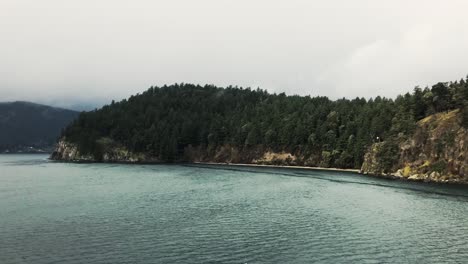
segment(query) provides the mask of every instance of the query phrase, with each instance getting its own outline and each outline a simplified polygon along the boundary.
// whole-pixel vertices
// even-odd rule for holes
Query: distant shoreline
[[[237,163],[227,163],[207,162],[192,162],[192,164],[209,165],[223,165],[227,166],[248,167],[257,167],[276,168],[280,168],[299,169],[327,171],[342,172],[360,173],[360,170],[356,169],[344,169],[336,168],[314,167],[305,166],[283,165],[273,165],[259,164]]]

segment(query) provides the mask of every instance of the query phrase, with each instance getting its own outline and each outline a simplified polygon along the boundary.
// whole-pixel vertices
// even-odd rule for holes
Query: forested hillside
[[[0,152],[17,152],[51,151],[63,128],[78,116],[78,112],[27,102],[9,102],[7,103],[0,103]]]
[[[416,127],[417,121],[436,113],[460,108],[460,125],[468,125],[468,87],[467,79],[449,83],[438,83],[430,88],[416,88],[411,92],[393,99],[378,97],[367,100],[363,98],[331,100],[326,97],[290,96],[283,94],[272,94],[260,89],[253,90],[234,87],[220,88],[210,85],[202,86],[183,84],[150,88],[146,91],[121,102],[113,102],[96,111],[83,113],[62,133],[62,149],[55,154],[56,159],[78,159],[116,161],[203,161],[265,163],[347,168],[361,168],[365,154],[373,143],[385,142],[379,152],[382,161],[387,164],[381,170],[389,170],[397,159],[399,143],[411,136]],[[75,149],[66,158],[63,154],[64,143],[73,145]]]

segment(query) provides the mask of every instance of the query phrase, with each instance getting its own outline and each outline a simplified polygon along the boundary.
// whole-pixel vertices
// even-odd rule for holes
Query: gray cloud
[[[333,98],[382,95],[392,97],[411,90],[416,85],[426,86],[436,82],[459,79],[468,73],[468,21],[466,17],[468,1],[446,0],[383,1],[371,0],[340,1],[336,0],[310,1],[291,0],[285,1],[263,0],[183,0],[160,1],[83,0],[79,1],[49,0],[2,0],[0,4],[0,100],[31,100],[65,106],[82,102],[101,102],[122,98],[144,90],[149,86],[185,82],[190,83],[260,87],[276,93],[325,95]]]

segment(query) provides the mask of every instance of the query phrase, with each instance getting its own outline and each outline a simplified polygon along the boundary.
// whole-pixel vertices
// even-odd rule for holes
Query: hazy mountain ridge
[[[19,101],[13,102],[0,102],[0,152],[50,152],[63,128],[79,115],[79,112],[30,102]]]

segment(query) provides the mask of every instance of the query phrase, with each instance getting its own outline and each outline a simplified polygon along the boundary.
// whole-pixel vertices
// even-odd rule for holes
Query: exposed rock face
[[[102,152],[98,158],[92,155],[80,153],[78,147],[74,144],[69,142],[65,139],[61,139],[57,144],[55,151],[52,153],[51,158],[52,160],[56,160],[72,162],[111,162],[134,163],[155,163],[160,162],[158,159],[147,154],[141,153],[134,153],[129,151],[125,148],[115,144],[110,140],[105,138],[96,143],[102,148]]]
[[[361,171],[365,173],[377,175],[384,175],[413,180],[441,182],[468,183],[468,131],[460,125],[460,114],[458,110],[448,112],[440,113],[424,118],[417,123],[417,127],[414,133],[410,138],[399,143],[399,153],[395,163],[392,169],[389,173],[385,173],[379,160],[378,155],[383,143],[377,143],[372,146],[366,156]]]
[[[374,143],[369,150],[365,155],[364,160],[364,162],[360,171],[364,174],[372,174],[381,175],[384,173],[383,170],[381,163],[378,158],[378,154],[380,151],[382,143],[378,142],[380,143]]]
[[[196,162],[208,162],[231,163],[254,163],[263,157],[265,150],[261,147],[243,148],[239,148],[228,144],[214,147],[208,146],[188,146],[184,152],[186,160]]]
[[[94,159],[95,158],[90,155],[83,155],[79,152],[77,147],[75,144],[68,142],[64,140],[61,140],[57,143],[55,151],[51,154],[51,159],[56,160],[66,161],[81,162],[90,162],[94,160]]]
[[[324,163],[320,155],[313,155],[307,158],[299,153],[293,153],[285,150],[276,152],[262,146],[239,147],[227,144],[215,146],[205,145],[194,146],[190,145],[183,150],[184,158],[179,160],[172,160],[176,162],[198,162],[221,163],[255,164],[262,165],[295,166],[301,166],[330,168],[330,165]],[[151,155],[147,153],[135,153],[120,145],[109,138],[102,138],[96,141],[96,145],[100,148],[99,155],[95,156],[88,154],[84,154],[80,152],[78,146],[62,138],[57,144],[55,149],[50,158],[53,160],[72,162],[106,162],[110,163],[114,162],[123,163],[159,163],[168,161]]]
[[[261,165],[289,165],[293,166],[298,165],[304,165],[302,160],[299,160],[298,157],[287,151],[275,152],[270,149],[265,148],[261,146],[254,146],[241,148],[227,144],[215,147],[199,146],[196,147],[190,146],[185,149],[185,154],[186,160],[194,162],[205,162],[228,163],[258,164]]]
[[[296,157],[290,153],[284,152],[277,153],[270,151],[266,151],[260,159],[252,161],[257,164],[272,164],[281,163],[292,164],[296,164]]]

